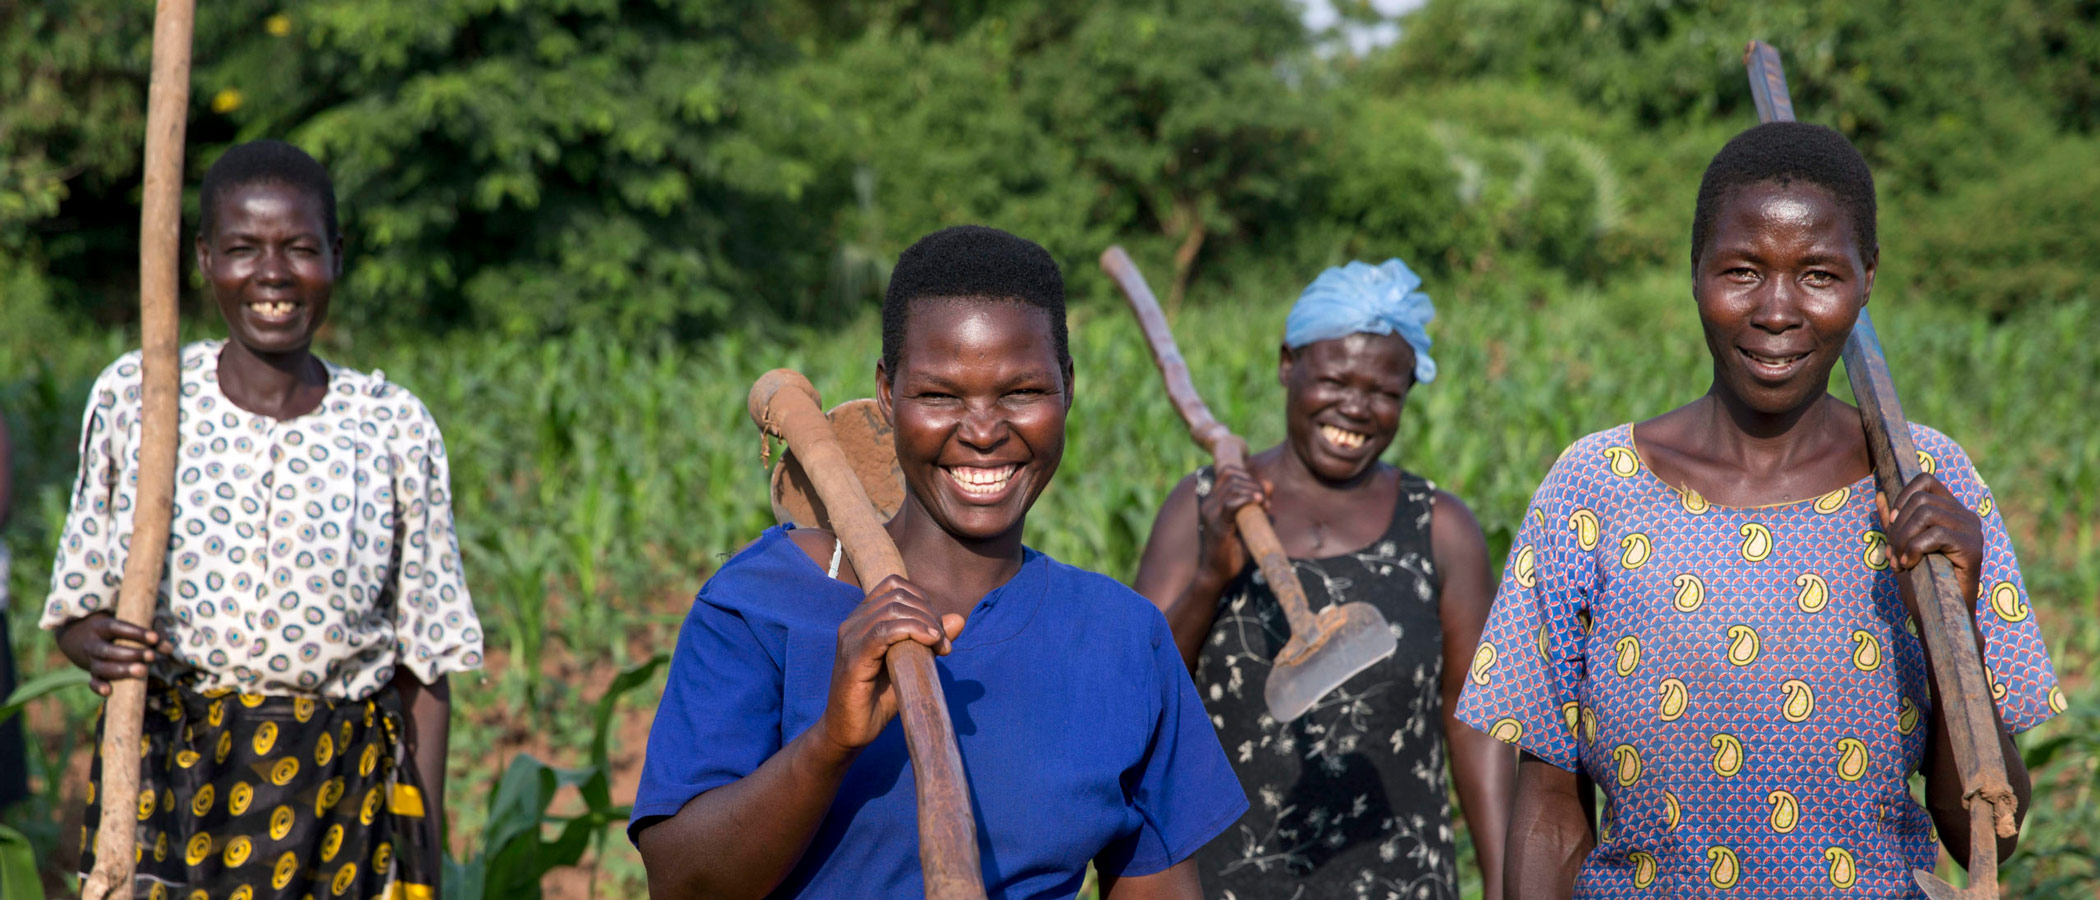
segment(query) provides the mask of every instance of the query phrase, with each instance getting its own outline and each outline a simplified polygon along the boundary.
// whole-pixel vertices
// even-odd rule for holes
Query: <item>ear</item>
[[[889,373],[883,360],[878,359],[876,365],[877,399],[879,409],[886,425],[894,429],[894,418],[892,414],[892,386]]]
[[[343,238],[338,234],[331,242],[332,274],[333,278],[340,279],[343,269]]]
[[[1879,248],[1878,246],[1863,256],[1863,289],[1861,295],[1861,307],[1864,308],[1870,297],[1878,267]]]
[[[1280,343],[1277,376],[1279,384],[1287,388],[1289,384],[1294,365],[1294,353],[1288,345]]]
[[[1065,411],[1069,413],[1071,409],[1076,395],[1074,385],[1074,368],[1071,359],[1066,359],[1063,364],[1064,402]]]
[[[194,249],[198,271],[202,274],[206,274],[208,279],[211,258],[208,243],[204,235],[200,233],[194,238]]]

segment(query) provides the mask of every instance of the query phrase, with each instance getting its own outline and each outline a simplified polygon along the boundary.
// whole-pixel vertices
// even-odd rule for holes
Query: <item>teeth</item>
[[[1019,469],[1019,465],[1008,465],[995,468],[965,467],[945,467],[944,470],[957,485],[967,493],[985,495],[994,494],[1003,489]]]
[[[1328,441],[1345,449],[1355,449],[1361,447],[1368,439],[1368,435],[1349,431],[1330,425],[1320,425],[1320,432]]]
[[[295,309],[295,304],[289,301],[276,301],[272,302],[264,302],[250,303],[250,307],[267,316],[278,317],[289,315]]]
[[[1799,354],[1782,357],[1767,356],[1745,350],[1744,353],[1754,361],[1763,365],[1778,367],[1787,365],[1806,356],[1808,354]]]

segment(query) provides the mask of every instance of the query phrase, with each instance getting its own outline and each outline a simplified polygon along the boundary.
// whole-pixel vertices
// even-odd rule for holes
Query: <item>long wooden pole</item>
[[[179,392],[178,268],[183,164],[195,0],[159,0],[156,6],[146,134],[140,246],[140,294],[142,333],[142,422],[134,524],[116,610],[118,619],[150,628],[161,583],[171,523]],[[83,887],[83,900],[131,896],[136,860],[137,803],[146,681],[142,677],[117,680],[105,705],[101,751],[100,815],[95,837],[96,864]]]
[[[931,900],[981,900],[985,897],[971,799],[932,651],[915,641],[894,643],[884,659],[899,698],[899,713],[914,773],[925,896]],[[830,523],[867,592],[892,574],[905,576],[904,563],[851,463],[847,460],[819,404],[817,392],[802,374],[779,368],[759,378],[748,396],[748,412],[763,432],[783,439],[801,464],[830,517]]]
[[[2010,785],[1985,670],[1973,638],[1975,610],[1961,592],[1955,570],[1943,554],[1932,554],[1902,576],[1921,606],[1920,632],[1934,659],[1935,701],[1942,704],[1972,826],[1968,866],[1970,888],[1959,891],[1927,870],[1914,870],[1913,877],[1934,900],[1997,898],[1997,838],[2017,835],[2017,799]],[[1843,352],[1849,382],[1860,407],[1878,490],[1892,501],[1923,471],[1871,317],[1862,308]],[[1745,64],[1761,122],[1794,121],[1793,109],[1778,51],[1762,41],[1752,41],[1745,50]]]

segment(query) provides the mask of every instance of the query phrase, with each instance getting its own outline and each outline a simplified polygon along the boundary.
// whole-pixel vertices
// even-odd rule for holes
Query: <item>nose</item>
[[[1336,407],[1337,412],[1349,419],[1362,421],[1372,419],[1370,393],[1362,388],[1352,387],[1341,392],[1340,400]]]
[[[1805,321],[1801,308],[1804,298],[1800,286],[1787,278],[1769,278],[1756,294],[1756,304],[1751,312],[1750,323],[1758,329],[1777,334],[1799,327]]]
[[[292,279],[289,261],[285,253],[272,249],[259,254],[255,276],[258,282],[274,286],[290,283]]]
[[[956,431],[957,439],[973,449],[981,451],[991,450],[1003,442],[1010,429],[1005,413],[997,403],[970,404],[964,413]]]

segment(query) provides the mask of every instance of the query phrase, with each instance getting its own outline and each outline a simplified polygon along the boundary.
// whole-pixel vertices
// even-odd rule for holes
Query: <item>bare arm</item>
[[[1515,749],[1457,719],[1456,711],[1471,659],[1479,643],[1493,598],[1484,534],[1472,513],[1456,496],[1437,491],[1431,525],[1432,548],[1437,570],[1443,574],[1439,611],[1443,632],[1441,688],[1444,732],[1461,803],[1483,878],[1483,900],[1500,900],[1504,897],[1503,878],[1506,840],[1517,769]]]
[[[1165,870],[1148,875],[1117,878],[1105,875],[1100,875],[1100,896],[1108,900],[1202,900],[1200,879],[1194,860],[1187,859]]]
[[[1233,517],[1244,504],[1267,502],[1262,486],[1243,469],[1219,469],[1215,490],[1200,502],[1196,496],[1194,475],[1185,477],[1170,494],[1156,518],[1132,587],[1162,609],[1185,663],[1192,671],[1215,618],[1218,598],[1250,560],[1238,537]]]
[[[794,739],[748,776],[693,797],[678,813],[641,831],[636,842],[647,869],[650,896],[659,900],[692,897],[761,897],[784,880],[797,864],[830,807],[858,751],[840,747],[825,739],[821,723]]]
[[[831,805],[855,757],[896,717],[898,701],[883,662],[891,644],[915,639],[944,656],[964,625],[960,615],[936,616],[919,590],[906,580],[892,576],[876,586],[878,590],[841,625],[825,714],[821,720],[787,743],[748,776],[697,795],[672,816],[642,829],[636,841],[648,873],[652,898],[758,898],[770,892],[794,870]],[[795,540],[814,559],[813,537]],[[828,556],[832,545],[824,535],[821,551]]]
[[[405,721],[404,750],[414,766],[423,792],[425,814],[432,825],[426,858],[435,864],[441,861],[445,845],[444,833],[446,822],[444,809],[445,764],[448,755],[450,702],[449,678],[441,673],[435,683],[426,685],[406,669],[397,667],[392,683],[400,693]]]
[[[1515,800],[1511,815],[1503,880],[1506,895],[1533,900],[1569,900],[1583,861],[1595,845],[1576,790],[1576,776],[1526,752],[1518,765]]]
[[[1944,553],[1955,569],[1962,597],[1979,597],[1984,540],[1981,520],[1932,475],[1925,473],[1909,484],[1899,496],[1892,517],[1885,501],[1880,504],[1889,526],[1890,549],[1897,569],[1906,571],[1918,565],[1931,553]],[[1935,702],[1930,715],[1931,734],[1921,766],[1926,775],[1926,805],[1941,841],[1956,860],[1966,867],[1972,838],[1972,820],[1965,807],[1958,763],[1952,748],[1947,715],[1951,703]],[[2017,799],[2016,821],[2023,821],[2031,802],[2031,777],[1994,703],[1990,704],[2009,783]],[[1913,618],[1920,616],[1919,599],[1911,592],[1909,579],[1898,579],[1902,596]],[[1920,641],[1927,672],[1927,684],[1937,686],[1935,664],[1930,646]],[[1996,839],[1999,861],[2009,858],[2017,847],[2017,836]],[[1985,639],[1971,616],[1966,618],[1980,659],[1985,657]]]

